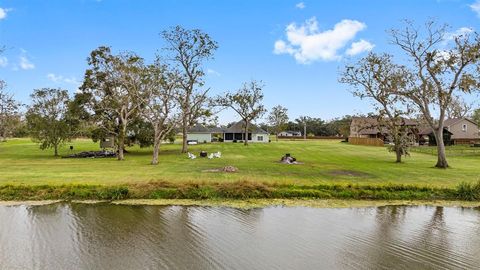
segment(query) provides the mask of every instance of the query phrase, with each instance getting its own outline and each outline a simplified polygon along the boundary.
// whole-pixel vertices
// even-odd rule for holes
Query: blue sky
[[[204,65],[208,71],[206,80],[212,95],[236,89],[245,81],[252,79],[263,80],[265,84],[265,105],[270,108],[278,104],[288,107],[291,119],[304,115],[329,119],[347,114],[365,113],[370,110],[368,102],[357,100],[347,90],[347,86],[337,83],[339,70],[347,63],[366,55],[369,50],[396,53],[395,48],[389,45],[386,30],[400,26],[403,19],[410,19],[421,23],[430,18],[450,24],[452,33],[464,27],[476,29],[480,28],[480,2],[453,0],[377,0],[365,1],[355,0],[335,1],[225,0],[184,1],[176,0],[151,1],[141,0],[10,0],[0,1],[0,44],[6,46],[6,51],[0,58],[0,79],[7,81],[9,91],[25,104],[29,102],[29,95],[34,88],[49,87],[60,87],[69,89],[72,95],[81,80],[86,67],[86,58],[90,51],[101,45],[111,46],[114,51],[132,50],[150,61],[163,45],[158,33],[172,26],[181,25],[187,28],[199,28],[208,33],[220,44],[214,59]],[[220,116],[221,122],[233,121],[237,117],[231,112],[223,112]]]

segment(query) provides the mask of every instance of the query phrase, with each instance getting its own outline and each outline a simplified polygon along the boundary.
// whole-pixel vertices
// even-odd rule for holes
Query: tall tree
[[[13,95],[5,91],[6,85],[4,81],[0,80],[0,141],[6,141],[7,137],[11,135],[18,121],[18,117],[20,104],[14,99]]]
[[[178,84],[178,77],[176,73],[169,71],[167,66],[160,64],[158,59],[155,64],[149,65],[145,70],[146,74],[145,75],[144,86],[143,105],[142,115],[148,122],[152,124],[154,133],[153,136],[153,154],[151,164],[154,165],[158,164],[158,159],[161,142],[170,134],[177,124],[179,118],[175,111],[176,107],[176,99]]]
[[[408,71],[404,68],[393,63],[391,55],[378,55],[371,52],[368,56],[360,60],[356,63],[345,68],[340,78],[341,83],[349,84],[352,88],[353,95],[362,99],[366,98],[371,100],[372,104],[376,111],[378,123],[376,126],[367,128],[378,128],[381,133],[383,131],[389,135],[394,145],[389,149],[396,153],[396,162],[401,163],[403,155],[408,155],[408,149],[411,142],[408,135],[410,131],[405,123],[405,117],[410,116],[411,112],[401,96],[392,94],[392,92],[404,91],[408,84]]]
[[[288,114],[288,109],[280,105],[276,105],[278,106],[273,107],[268,117],[268,123],[272,126],[276,136],[276,141],[278,141],[278,134],[284,130],[289,119]]]
[[[100,126],[102,133],[107,136],[115,136],[118,154],[117,159],[124,160],[124,152],[126,135],[129,124],[138,114],[142,103],[140,98],[144,79],[143,75],[144,63],[142,58],[131,52],[124,52],[117,55],[113,55],[110,48],[102,46],[92,51],[87,60],[90,68],[86,70],[83,84],[79,95],[85,96],[89,110],[93,112],[96,123]]]
[[[69,122],[68,115],[68,105],[70,100],[68,95],[68,91],[61,89],[43,88],[41,89],[37,89],[30,95],[32,102],[28,109],[26,116],[27,123],[30,134],[33,140],[39,142],[42,150],[50,148],[54,148],[54,155],[58,157],[58,147],[72,138],[73,130],[74,126]]]
[[[432,21],[428,21],[423,28],[418,28],[411,22],[407,22],[404,28],[391,30],[392,43],[404,51],[410,63],[409,67],[413,85],[408,89],[401,89],[393,94],[401,95],[414,104],[423,115],[425,120],[433,131],[436,141],[438,153],[436,167],[441,168],[447,168],[448,166],[443,138],[444,121],[446,117],[448,107],[452,104],[454,96],[471,93],[479,88],[478,67],[480,48],[480,40],[477,33],[468,33],[456,36],[445,47],[445,39],[448,29],[446,25],[438,25]]]
[[[244,145],[248,145],[248,138],[249,124],[263,115],[266,111],[262,103],[264,95],[263,94],[263,89],[264,85],[263,82],[254,80],[243,84],[242,88],[233,93],[228,93],[223,96],[217,97],[216,102],[221,106],[228,107],[234,110],[241,118],[244,124],[243,126],[244,130],[244,137],[245,135]]]
[[[203,65],[207,60],[212,59],[215,51],[218,47],[217,43],[207,34],[198,29],[185,29],[181,26],[177,26],[172,29],[164,31],[160,34],[167,44],[164,49],[169,52],[167,59],[177,71],[179,75],[179,88],[180,92],[178,96],[181,112],[181,125],[183,137],[182,152],[186,153],[188,148],[187,141],[187,130],[196,123],[199,118],[210,113],[207,107],[208,101],[207,93],[210,89],[204,89],[204,74]]]

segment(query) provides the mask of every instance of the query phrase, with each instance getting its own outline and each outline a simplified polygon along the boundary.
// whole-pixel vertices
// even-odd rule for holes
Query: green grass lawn
[[[239,143],[218,143],[190,146],[190,152],[197,154],[201,149],[210,152],[222,151],[222,158],[212,160],[201,158],[189,160],[185,154],[180,154],[180,144],[162,145],[160,164],[156,166],[149,165],[151,157],[151,148],[130,147],[125,162],[114,159],[70,159],[54,158],[52,150],[41,151],[36,144],[27,139],[12,139],[7,142],[0,143],[0,184],[112,184],[139,183],[151,181],[190,182],[194,181],[205,182],[229,182],[245,180],[272,183],[309,185],[331,183],[383,184],[387,183],[425,185],[451,187],[463,181],[472,182],[480,180],[480,155],[453,156],[448,159],[452,168],[445,170],[433,168],[436,160],[436,156],[426,153],[414,153],[401,164],[394,163],[394,155],[382,147],[358,146],[331,140],[293,141],[282,141],[265,144],[252,144],[246,147]],[[67,146],[73,145],[76,152],[88,150],[97,150],[99,145],[88,140],[76,140],[60,149],[60,155],[67,155],[70,151]],[[285,165],[277,162],[284,153],[290,153],[305,164],[299,165]],[[230,164],[240,169],[238,173],[226,173],[204,172],[204,170],[219,168]]]

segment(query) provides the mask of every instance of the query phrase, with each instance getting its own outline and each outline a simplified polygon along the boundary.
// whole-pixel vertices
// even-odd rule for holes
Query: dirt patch
[[[334,176],[345,176],[362,177],[371,177],[371,175],[370,174],[358,171],[350,170],[332,170],[327,173]]]
[[[226,166],[222,168],[210,169],[201,171],[204,172],[218,172],[233,173],[238,171],[238,168],[237,168],[233,166]]]

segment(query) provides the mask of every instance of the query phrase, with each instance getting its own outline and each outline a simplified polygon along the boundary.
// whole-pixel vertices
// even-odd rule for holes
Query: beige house
[[[478,125],[472,120],[464,117],[465,118],[456,118],[448,119],[444,121],[444,126],[448,131],[452,133],[451,139],[453,142],[453,144],[469,144],[473,142],[480,142],[480,130]]]

